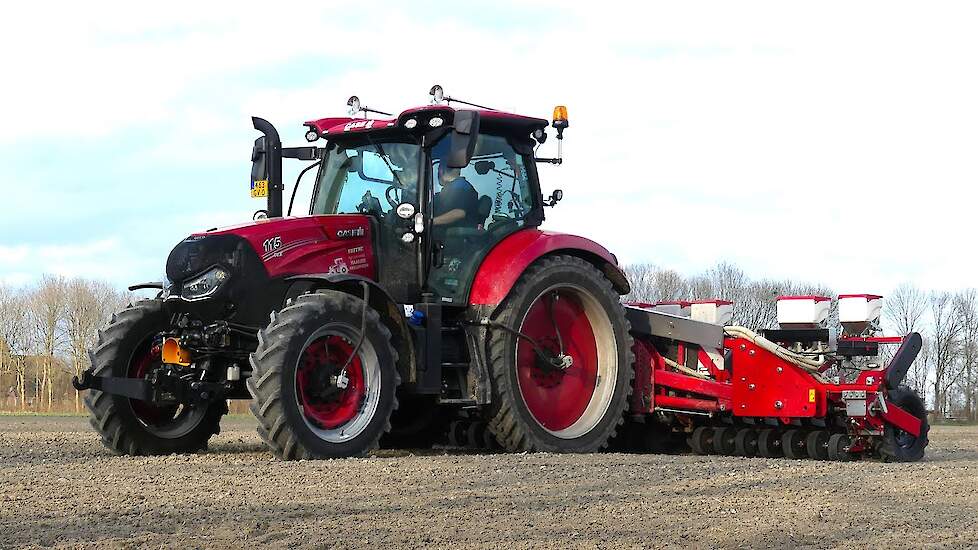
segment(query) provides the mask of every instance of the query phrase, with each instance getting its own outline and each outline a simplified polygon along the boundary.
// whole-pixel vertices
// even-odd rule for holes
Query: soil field
[[[851,463],[663,455],[454,454],[444,451],[381,453],[371,458],[290,463],[277,462],[261,447],[250,418],[229,418],[207,454],[143,458],[117,457],[105,451],[83,417],[0,417],[0,547],[39,546],[221,548],[252,546],[299,547],[611,548],[632,547],[863,547],[978,546],[978,427],[935,427],[926,460],[915,464]]]

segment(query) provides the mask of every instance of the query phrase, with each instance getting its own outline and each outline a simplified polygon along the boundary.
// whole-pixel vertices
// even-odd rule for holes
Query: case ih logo
[[[365,227],[356,227],[358,228],[336,230],[336,237],[342,239],[352,238],[357,237],[361,237],[365,235]]]
[[[354,121],[347,123],[344,127],[344,131],[348,131],[356,129],[369,129],[373,127],[374,120],[362,120],[358,121]]]

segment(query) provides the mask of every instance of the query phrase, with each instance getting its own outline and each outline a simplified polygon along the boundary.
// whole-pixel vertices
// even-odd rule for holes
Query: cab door
[[[457,182],[442,181],[440,167],[447,157],[449,146],[447,137],[434,146],[430,157],[430,168],[427,172],[434,194],[432,233],[433,245],[431,269],[427,278],[429,286],[443,305],[466,305],[471,283],[484,257],[492,247],[505,237],[526,226],[539,224],[541,207],[531,184],[531,178],[536,174],[527,170],[533,158],[528,154],[519,154],[509,139],[500,135],[479,133],[474,154],[468,165],[451,178],[461,179],[475,190],[478,198],[474,203],[468,200],[464,206],[466,213],[466,222],[441,225],[436,222],[441,213],[435,206],[439,203],[438,195]]]

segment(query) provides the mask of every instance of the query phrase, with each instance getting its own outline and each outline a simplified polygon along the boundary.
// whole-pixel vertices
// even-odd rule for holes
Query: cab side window
[[[519,154],[505,137],[480,133],[477,140],[474,154],[467,167],[453,170],[442,164],[447,152],[447,138],[432,150],[432,177],[436,180],[433,212],[434,216],[433,238],[443,246],[441,265],[432,270],[432,287],[441,295],[443,303],[463,303],[476,270],[489,249],[506,236],[523,227],[525,219],[533,207],[533,195],[530,188],[526,165],[530,160]]]

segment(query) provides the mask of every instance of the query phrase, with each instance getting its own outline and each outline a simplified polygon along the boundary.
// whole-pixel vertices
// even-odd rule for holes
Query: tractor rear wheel
[[[358,297],[331,290],[323,290],[300,296],[272,316],[270,324],[259,332],[259,345],[250,358],[253,373],[246,383],[253,400],[250,409],[259,421],[258,434],[277,457],[285,460],[331,458],[361,456],[376,448],[382,435],[390,430],[390,417],[397,404],[395,390],[400,381],[396,368],[397,354],[391,344],[391,335],[377,313]]]
[[[926,408],[922,399],[910,388],[906,386],[901,386],[888,392],[887,400],[898,406],[918,418],[921,422],[919,435],[915,436],[887,423],[884,429],[883,440],[879,450],[880,455],[883,460],[889,462],[910,462],[917,461],[923,458],[928,441],[929,424],[927,420]]]
[[[220,431],[220,419],[228,411],[224,401],[195,406],[173,405],[158,406],[148,402],[90,390],[83,401],[91,413],[90,423],[101,436],[102,443],[115,453],[133,455],[152,455],[193,452],[206,449],[208,440]],[[96,346],[90,353],[95,376],[145,378],[162,365],[160,333],[168,328],[169,318],[163,311],[161,300],[143,300],[113,316],[109,324],[99,332]]]
[[[633,368],[632,339],[622,305],[610,282],[591,264],[572,256],[553,256],[542,259],[526,270],[497,311],[488,338],[489,361],[493,384],[495,413],[488,426],[502,447],[510,451],[593,452],[605,447],[624,421],[624,414],[632,388]]]

